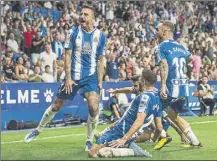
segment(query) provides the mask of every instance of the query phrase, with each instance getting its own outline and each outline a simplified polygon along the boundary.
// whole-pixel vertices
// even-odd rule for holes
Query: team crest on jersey
[[[86,54],[91,55],[92,50],[91,46],[89,42],[84,42],[82,50],[82,54]]]
[[[94,42],[98,42],[98,38],[96,36],[94,39]]]

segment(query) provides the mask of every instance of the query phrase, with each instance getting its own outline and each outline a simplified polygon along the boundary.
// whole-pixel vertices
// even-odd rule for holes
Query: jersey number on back
[[[177,77],[178,79],[181,78],[185,78],[186,76],[184,70],[186,62],[185,58],[179,58],[181,59],[177,58],[174,58],[173,61],[173,66],[175,66],[176,79]]]

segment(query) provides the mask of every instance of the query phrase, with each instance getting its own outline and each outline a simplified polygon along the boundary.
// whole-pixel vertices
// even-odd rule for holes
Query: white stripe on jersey
[[[172,85],[172,97],[178,98],[179,94],[179,87],[180,89],[179,85]]]
[[[101,31],[99,30],[95,30],[92,37],[92,48],[91,57],[91,61],[90,74],[88,75],[91,75],[95,73],[96,64],[96,60],[97,48],[99,47],[100,39]]]
[[[71,37],[73,33],[73,29],[75,28],[73,28],[69,30],[66,37],[64,47],[66,48],[70,48],[71,38]]]
[[[78,34],[76,38],[76,42],[75,53],[75,74],[74,79],[76,80],[80,80],[81,78],[81,74],[82,68],[81,70],[82,66],[81,68],[82,61],[81,63],[81,58],[82,54],[81,56],[82,46],[83,36],[81,27],[79,26]]]
[[[189,84],[187,84],[185,88],[186,88],[186,96],[189,97]]]

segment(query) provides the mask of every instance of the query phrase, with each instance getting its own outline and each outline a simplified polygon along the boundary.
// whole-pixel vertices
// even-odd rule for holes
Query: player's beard
[[[160,43],[165,40],[164,39],[162,36],[158,35],[157,37],[158,43]]]
[[[92,22],[88,22],[86,21],[80,20],[80,24],[82,28],[86,30],[88,32],[92,30],[93,26]]]

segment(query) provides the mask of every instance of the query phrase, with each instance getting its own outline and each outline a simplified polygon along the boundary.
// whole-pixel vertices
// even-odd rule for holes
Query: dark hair
[[[139,81],[140,75],[135,75],[131,78],[133,82]]]
[[[35,69],[37,67],[41,68],[40,67],[39,65],[35,65],[34,68]]]
[[[46,69],[48,67],[50,67],[50,65],[46,65],[45,68]]]
[[[19,59],[20,58],[24,59],[22,58],[24,57],[20,56],[16,58],[16,62],[18,63]]]
[[[148,69],[144,69],[142,72],[142,79],[141,77],[142,81],[142,82],[146,81],[146,84],[151,86],[155,84],[157,81],[157,75],[152,71]]]
[[[93,12],[94,17],[96,17],[95,8],[93,5],[88,4],[84,4],[82,7],[83,10],[84,8],[92,10]]]

